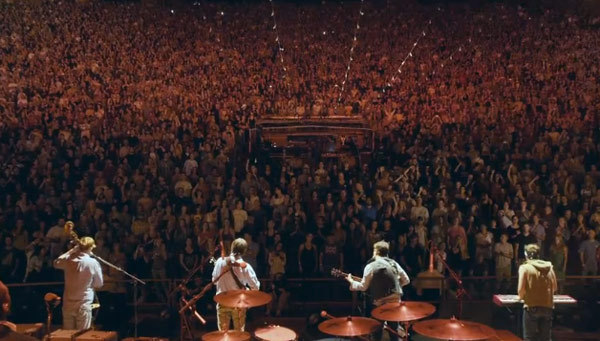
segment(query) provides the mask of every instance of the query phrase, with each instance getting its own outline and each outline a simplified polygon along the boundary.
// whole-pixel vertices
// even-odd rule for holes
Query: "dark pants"
[[[541,307],[530,307],[524,308],[523,315],[523,337],[524,341],[551,341],[551,332],[553,315],[553,311],[551,308]]]

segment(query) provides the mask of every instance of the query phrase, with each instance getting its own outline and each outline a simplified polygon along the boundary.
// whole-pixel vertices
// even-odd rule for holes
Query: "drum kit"
[[[412,327],[413,331],[425,337],[444,340],[463,341],[495,339],[496,335],[494,329],[479,323],[455,319],[437,319],[415,322],[433,314],[436,309],[433,305],[424,302],[404,301],[389,303],[379,306],[372,311],[372,318],[355,316],[341,317],[334,317],[323,311],[320,315],[327,319],[318,325],[318,329],[323,333],[339,338],[353,338],[368,339],[368,336],[383,328],[403,339],[408,341],[408,330]],[[236,308],[251,308],[268,304],[272,300],[269,294],[255,290],[236,290],[222,293],[215,296],[214,300],[224,306]],[[269,325],[258,329],[254,333],[254,338],[261,341],[292,341],[297,340],[297,334],[292,330],[278,325]],[[216,331],[202,335],[202,341],[247,341],[251,339],[251,333],[239,331]],[[379,321],[401,323],[406,332],[401,334]]]
[[[218,294],[214,297],[214,301],[219,304],[226,307],[246,309],[265,305],[269,304],[272,298],[269,294],[256,290],[232,290]],[[267,326],[259,328],[254,332],[254,338],[260,341],[292,341],[297,340],[297,334],[291,329],[276,325],[267,325]],[[201,339],[204,341],[248,341],[252,338],[249,332],[229,330],[227,331],[216,331],[204,334]]]

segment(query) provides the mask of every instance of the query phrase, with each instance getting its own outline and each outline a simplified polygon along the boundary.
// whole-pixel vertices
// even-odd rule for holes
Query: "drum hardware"
[[[378,320],[402,323],[405,333],[402,335],[385,324],[383,328],[395,334],[404,340],[408,340],[409,335],[408,332],[412,322],[426,317],[434,313],[436,309],[433,305],[425,302],[403,301],[397,302],[388,303],[374,309],[371,315]]]

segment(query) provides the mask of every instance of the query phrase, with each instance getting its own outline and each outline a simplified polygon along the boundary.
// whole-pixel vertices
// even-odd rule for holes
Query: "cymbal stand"
[[[384,323],[383,325],[383,329],[397,336],[399,339],[408,341],[409,339],[409,335],[408,330],[410,326],[410,322],[406,321],[401,323],[403,324],[405,329],[405,333],[403,337],[397,330],[395,330]]]

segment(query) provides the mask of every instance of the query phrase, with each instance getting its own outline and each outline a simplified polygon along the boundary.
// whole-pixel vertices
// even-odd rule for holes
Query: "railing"
[[[323,278],[292,278],[287,280],[287,288],[292,294],[292,298],[300,298],[305,302],[351,301],[352,296],[348,289],[348,285],[345,280],[326,277]],[[494,293],[516,293],[517,278],[513,277],[507,281],[497,281],[495,276],[468,276],[461,278],[464,286],[469,294],[466,300],[490,299]],[[21,300],[20,292],[24,290],[36,292],[41,291],[45,292],[52,291],[59,293],[63,292],[64,282],[41,282],[37,283],[14,283],[8,284],[15,305]],[[600,276],[567,276],[565,280],[559,282],[559,293],[575,293],[585,285],[600,283]],[[435,301],[451,299],[457,285],[450,277],[436,279],[427,279],[431,281],[439,281],[439,291],[443,294]],[[148,285],[139,288],[154,290],[159,284],[161,290],[172,291],[183,279],[166,279],[162,280],[152,279],[143,279]],[[101,292],[110,292],[110,284],[117,284],[126,285],[127,293],[131,294],[133,283],[129,280],[106,280],[104,288],[97,291]],[[261,279],[261,290],[269,291],[272,283],[269,278]],[[410,286],[406,288],[409,296],[414,296],[414,285],[418,285],[418,279],[414,279]],[[170,303],[166,300],[163,301],[151,300],[152,303]],[[600,296],[600,292],[592,292]]]

